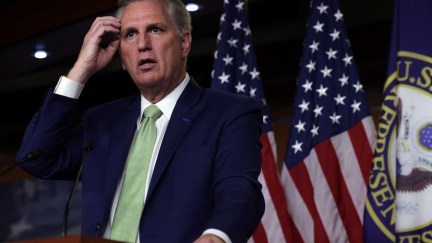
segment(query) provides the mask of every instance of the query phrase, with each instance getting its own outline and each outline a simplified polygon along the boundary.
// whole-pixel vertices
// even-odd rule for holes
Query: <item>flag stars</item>
[[[323,78],[327,77],[331,77],[331,75],[332,69],[331,69],[326,66],[325,65],[324,69],[321,70],[321,73],[323,73]]]
[[[328,57],[329,60],[333,58],[336,59],[337,50],[333,50],[331,47],[326,53]]]
[[[221,39],[222,34],[220,31],[217,36],[217,41],[218,43]]]
[[[320,14],[326,13],[327,15],[327,10],[329,6],[328,5],[324,5],[322,2],[321,5],[316,8],[319,10]]]
[[[316,62],[313,62],[311,59],[308,64],[307,63],[306,67],[308,70],[310,74],[314,69],[315,71],[315,68]]]
[[[340,38],[339,35],[340,35],[340,31],[337,31],[335,28],[334,31],[331,33],[330,34],[331,38],[332,36],[332,41],[334,41]]]
[[[357,81],[357,83],[352,86],[355,88],[355,92],[358,93],[358,92],[363,90],[363,85],[359,82],[361,81]]]
[[[301,143],[297,140],[296,140],[294,145],[290,146],[294,149],[294,154],[295,154],[300,151],[301,153],[302,151],[302,144],[304,143]]]
[[[319,42],[313,41],[313,42],[310,46],[309,44],[309,48],[310,48],[312,53],[315,53],[313,52],[320,50],[318,48]]]
[[[318,133],[319,127],[315,125],[313,125],[313,128],[311,130],[312,137],[318,136]]]
[[[248,44],[244,45],[243,50],[245,55],[247,55],[249,52],[250,46],[251,45]]]
[[[338,123],[336,124],[340,124],[339,120],[342,116],[341,115],[337,115],[335,111],[332,116],[329,116],[330,120],[331,118],[332,124]]]
[[[226,57],[222,58],[225,63],[225,65],[233,65],[232,60],[233,62],[233,57],[229,56],[229,54],[227,54]]]
[[[348,84],[348,81],[349,77],[344,74],[343,75],[342,77],[338,79],[341,83],[341,87],[343,87],[343,86]]]
[[[302,103],[298,106],[301,110],[302,113],[304,113],[304,111],[309,110],[309,106],[310,102],[306,102],[305,100],[302,100]]]
[[[304,127],[306,123],[305,122],[301,122],[300,119],[297,124],[294,126],[297,128],[297,132],[300,133],[302,131],[306,131]]]
[[[313,83],[308,80],[306,80],[306,82],[301,86],[305,89],[304,90],[305,93],[309,91],[309,90],[312,91],[312,85]]]
[[[335,12],[334,16],[336,20],[336,22],[343,19],[343,15],[339,9],[338,9],[336,13]]]
[[[345,64],[345,66],[353,64],[351,62],[351,61],[353,58],[354,57],[350,56],[346,53],[344,58],[343,59],[343,60]]]
[[[263,115],[263,124],[267,124],[268,116],[267,115]]]
[[[345,101],[346,96],[341,96],[339,93],[336,98],[335,96],[334,99],[335,100],[337,105],[345,105],[344,99]]]
[[[257,70],[255,67],[253,71],[249,73],[251,76],[251,78],[252,80],[258,77],[260,74]]]
[[[315,117],[317,117],[321,115],[322,115],[322,111],[323,107],[320,107],[318,104],[315,109],[312,111],[315,113]]]
[[[246,71],[247,73],[248,65],[246,63],[243,63],[239,68],[241,71],[242,76]]]
[[[244,93],[246,92],[245,90],[246,84],[243,84],[240,82],[239,81],[235,87],[237,91],[237,93],[242,93],[240,92]]]
[[[247,28],[243,28],[244,31],[246,36],[249,36],[251,33],[251,31],[249,27]]]
[[[226,13],[222,14],[220,18],[220,22],[225,22],[225,20],[226,14],[224,14]]]
[[[218,57],[218,51],[215,51],[214,54],[214,58],[217,59]]]
[[[257,89],[256,88],[252,88],[252,86],[249,92],[249,96],[252,97],[256,97],[256,93]]]
[[[317,91],[319,97],[323,96],[327,96],[327,93],[326,93],[328,89],[329,88],[325,87],[321,84],[319,89],[316,90],[316,93]]]
[[[347,37],[345,40],[345,41],[349,47],[350,45],[351,47],[350,41]]]
[[[237,39],[233,39],[233,37],[232,37],[228,40],[227,41],[230,47],[232,47],[237,48],[237,44],[238,40]]]
[[[324,24],[319,22],[318,20],[317,23],[312,27],[314,28],[316,33],[320,32],[324,32],[323,31]]]
[[[351,104],[353,114],[357,111],[361,112],[360,111],[360,108],[361,102],[357,102],[355,99],[352,105]]]
[[[239,1],[237,5],[236,6],[236,7],[238,11],[238,12],[242,11],[244,6],[244,2],[243,1]]]
[[[242,22],[237,20],[237,18],[232,24],[234,30],[238,29],[242,29],[241,26]]]
[[[225,72],[223,72],[221,76],[217,77],[220,79],[222,85],[224,83],[229,83],[229,79],[230,75],[225,74]]]

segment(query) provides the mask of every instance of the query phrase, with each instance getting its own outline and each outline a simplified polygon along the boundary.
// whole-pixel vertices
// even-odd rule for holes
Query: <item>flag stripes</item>
[[[290,225],[288,221],[289,217],[286,205],[287,203],[285,197],[280,196],[284,194],[278,174],[277,164],[274,158],[276,157],[272,148],[269,137],[273,137],[273,132],[270,132],[261,136],[262,149],[261,152],[263,162],[262,169],[263,180],[265,180],[263,184],[263,190],[264,198],[268,198],[272,200],[272,203],[266,205],[266,211],[267,217],[263,218],[262,222],[264,229],[268,232],[267,237],[269,242],[283,242],[290,238],[289,227],[281,227],[284,225]]]
[[[297,199],[302,198],[294,204],[290,201],[289,208],[296,225],[300,232],[304,242],[361,242],[362,234],[358,229],[362,227],[362,222],[366,191],[367,177],[364,172],[370,169],[369,162],[363,158],[369,159],[372,154],[374,139],[373,133],[374,125],[371,117],[366,117],[349,130],[322,142],[313,149],[305,160],[289,170],[283,169],[280,179],[285,186],[285,194]],[[314,233],[310,234],[312,224]],[[362,173],[362,177],[356,176]]]

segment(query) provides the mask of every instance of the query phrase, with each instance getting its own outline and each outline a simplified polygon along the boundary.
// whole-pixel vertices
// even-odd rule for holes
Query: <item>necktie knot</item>
[[[149,106],[144,110],[144,117],[147,118],[152,118],[153,120],[157,120],[162,114],[161,110],[155,105],[153,104]]]

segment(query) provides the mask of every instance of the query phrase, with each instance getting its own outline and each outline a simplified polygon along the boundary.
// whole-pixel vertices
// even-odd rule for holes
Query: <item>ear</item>
[[[122,67],[123,70],[126,70],[126,68],[123,61],[121,53],[119,51],[119,57]]]
[[[182,38],[182,56],[186,58],[188,55],[190,51],[192,39],[192,36],[190,32],[188,32],[184,34]]]
[[[121,45],[121,40],[119,44],[118,51],[117,49],[118,54],[122,67],[123,70],[126,70],[126,68],[123,61],[122,54],[122,50],[121,52],[122,48]]]

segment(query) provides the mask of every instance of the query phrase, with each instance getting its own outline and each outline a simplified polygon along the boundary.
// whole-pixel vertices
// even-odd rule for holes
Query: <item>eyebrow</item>
[[[146,29],[151,29],[156,27],[157,28],[166,29],[168,28],[167,25],[161,22],[155,22],[157,23],[153,23],[146,26]],[[121,29],[121,33],[126,32],[131,30],[135,30],[140,29],[134,26],[128,26],[130,27],[122,28]]]

